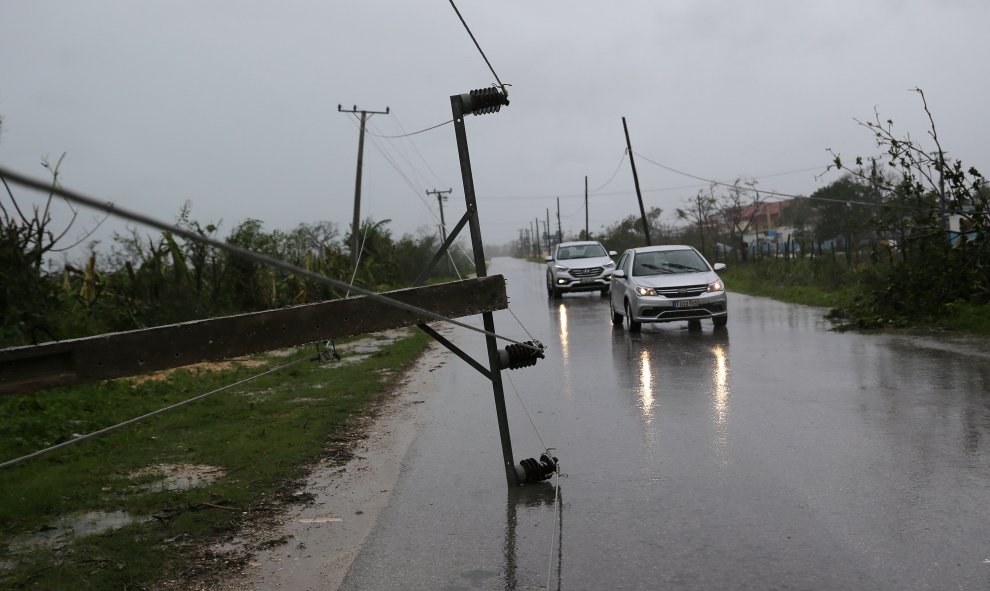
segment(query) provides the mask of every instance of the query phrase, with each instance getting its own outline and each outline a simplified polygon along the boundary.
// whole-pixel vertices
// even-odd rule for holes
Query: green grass
[[[719,274],[725,282],[728,290],[756,296],[768,297],[786,302],[833,308],[848,305],[857,293],[858,279],[853,271],[842,265],[833,265],[829,262],[817,263],[808,260],[792,261],[787,262],[773,260],[745,264],[733,263]]]
[[[323,364],[308,361],[115,432],[0,471],[0,587],[42,589],[68,588],[91,589],[143,588],[167,572],[187,569],[199,546],[221,533],[236,531],[247,513],[270,497],[290,494],[293,481],[305,475],[306,467],[336,442],[347,440],[347,426],[353,417],[374,413],[374,401],[423,350],[429,337],[419,333],[387,346],[364,361],[351,364]],[[311,346],[286,357],[258,356],[263,365],[218,372],[178,370],[165,381],[116,380],[0,399],[0,460],[5,461],[197,395],[300,358],[313,356]],[[10,542],[50,525],[61,516],[96,511],[123,511],[146,521],[111,532],[79,538],[63,548],[15,553]],[[226,476],[204,486],[181,491],[150,491],[139,486],[154,477],[132,478],[133,472],[156,464],[190,464],[222,467]]]

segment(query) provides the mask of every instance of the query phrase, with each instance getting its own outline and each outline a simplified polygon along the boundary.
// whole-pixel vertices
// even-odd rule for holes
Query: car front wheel
[[[713,318],[713,324],[715,328],[722,328],[726,327],[727,323],[727,315],[722,316]]]
[[[623,315],[615,311],[613,302],[610,301],[610,309],[612,324],[616,326],[619,326],[623,324]]]
[[[639,332],[641,328],[641,323],[633,319],[631,308],[627,300],[625,303],[625,314],[628,321],[628,330],[631,332]]]

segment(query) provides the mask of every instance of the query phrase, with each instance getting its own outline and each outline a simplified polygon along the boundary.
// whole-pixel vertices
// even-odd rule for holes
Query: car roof
[[[572,241],[570,242],[563,242],[556,244],[557,248],[572,246],[595,245],[600,245],[600,242],[596,241]]]
[[[656,245],[652,246],[637,247],[628,250],[636,253],[654,252],[663,251],[688,250],[697,250],[688,245]]]

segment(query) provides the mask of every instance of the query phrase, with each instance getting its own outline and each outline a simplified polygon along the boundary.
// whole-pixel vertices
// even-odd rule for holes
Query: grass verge
[[[768,261],[755,263],[730,265],[720,273],[728,289],[749,295],[768,297],[786,302],[833,308],[845,306],[852,302],[857,292],[858,279],[854,270],[841,266],[832,269],[828,262],[802,260],[798,261]]]
[[[118,431],[0,471],[0,589],[144,589],[171,572],[189,574],[202,564],[202,549],[209,541],[233,532],[280,499],[292,500],[298,480],[321,454],[353,436],[348,434],[355,421],[374,413],[378,397],[389,390],[424,349],[429,339],[419,331],[383,346],[363,360],[352,363],[308,361]],[[258,355],[221,371],[181,369],[162,380],[116,380],[0,399],[0,460],[7,460],[143,414],[313,354],[310,347],[281,355]],[[73,520],[117,521],[118,528],[90,535],[72,535],[45,537]],[[193,486],[162,484],[169,466],[198,467],[212,479]]]

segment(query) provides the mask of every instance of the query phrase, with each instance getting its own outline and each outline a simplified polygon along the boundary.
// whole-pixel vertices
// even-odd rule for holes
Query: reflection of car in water
[[[716,329],[727,325],[727,298],[723,283],[716,272],[725,268],[724,263],[717,263],[713,268],[700,253],[690,246],[676,245],[665,245],[630,249],[624,252],[613,272],[610,299],[610,310],[613,324],[619,325],[626,321],[630,331],[639,331],[642,322],[667,322],[685,320],[697,326],[701,319],[711,319]]]
[[[546,257],[547,267],[546,279],[548,296],[556,298],[567,292],[592,291],[600,291],[603,296],[607,294],[610,288],[610,277],[615,265],[610,257],[616,255],[615,251],[606,252],[605,248],[597,241],[582,241],[580,242],[563,242],[557,245],[553,255]]]

